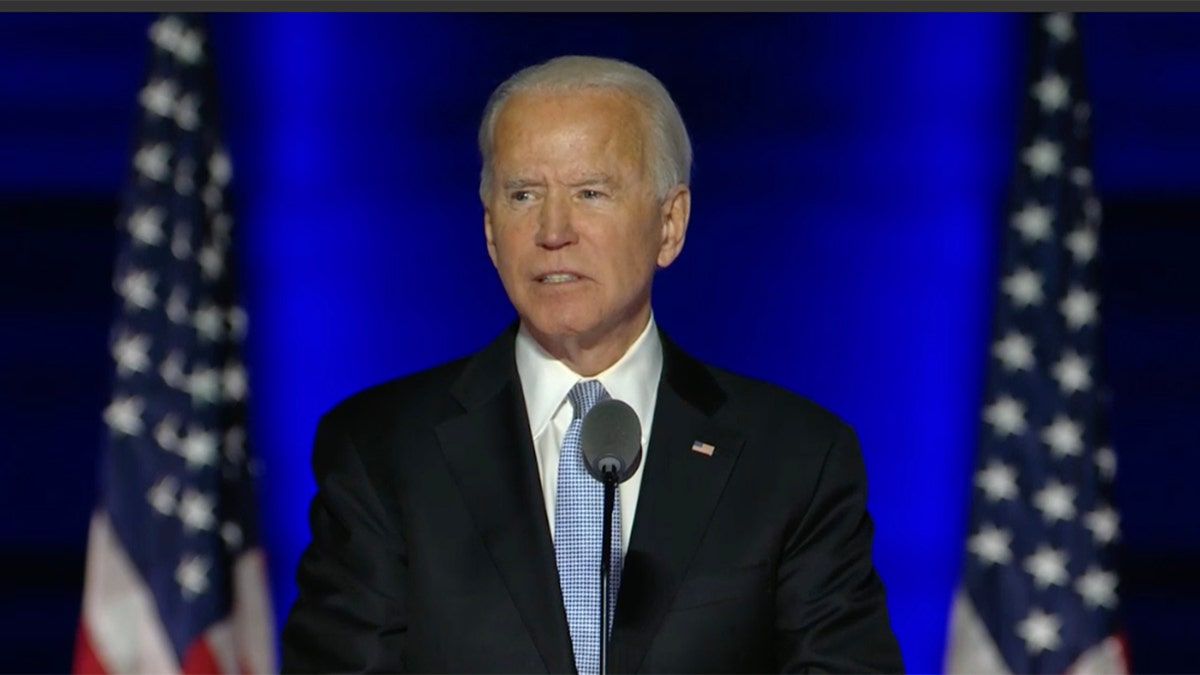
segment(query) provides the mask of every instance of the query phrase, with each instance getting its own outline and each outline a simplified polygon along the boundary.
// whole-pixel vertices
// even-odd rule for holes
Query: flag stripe
[[[955,595],[951,621],[955,631],[954,639],[948,643],[947,672],[968,675],[1007,675],[1012,672],[1005,662],[989,632],[977,613],[969,596],[961,588]]]
[[[107,515],[98,511],[92,518],[89,533],[83,604],[82,633],[89,637],[89,647],[102,671],[114,673],[133,671],[167,673],[178,672],[178,661],[171,651],[165,631],[155,610],[150,591],[141,580],[113,531]]]
[[[73,659],[72,672],[87,675],[107,675],[107,671],[93,650],[85,623],[81,621],[78,625]]]

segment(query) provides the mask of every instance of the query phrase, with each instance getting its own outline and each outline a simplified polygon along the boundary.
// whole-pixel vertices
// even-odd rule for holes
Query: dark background
[[[1027,44],[1025,17],[999,14],[419,15],[216,15],[210,21],[226,136],[232,153],[243,293],[250,316],[251,437],[266,465],[259,496],[278,620],[295,595],[292,570],[308,535],[303,513],[313,488],[306,461],[316,416],[353,389],[476,349],[512,318],[483,250],[474,129],[490,89],[517,68],[565,52],[628,58],[659,75],[677,100],[695,143],[694,212],[687,250],[656,287],[656,316],[677,341],[698,356],[810,395],[856,425],[863,443],[877,533],[876,556],[909,670],[940,671],[950,594],[957,579],[983,384],[998,243],[1015,155]],[[20,672],[68,670],[82,587],[84,550],[111,375],[107,349],[117,193],[126,179],[151,14],[0,15],[0,488],[0,668]],[[1116,499],[1122,515],[1121,607],[1137,672],[1180,672],[1200,669],[1200,503],[1194,422],[1200,399],[1200,215],[1200,15],[1089,14],[1081,17],[1093,122],[1096,183],[1106,211],[1102,235],[1104,363],[1115,397],[1111,424],[1120,466]]]

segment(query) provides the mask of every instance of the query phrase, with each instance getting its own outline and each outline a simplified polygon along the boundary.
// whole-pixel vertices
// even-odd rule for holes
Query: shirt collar
[[[663,362],[662,345],[652,312],[645,329],[620,359],[607,369],[591,378],[583,378],[543,349],[521,324],[515,343],[515,359],[525,401],[532,437],[538,437],[564,402],[571,388],[582,379],[598,379],[612,398],[622,400],[631,406],[641,422],[644,436],[649,429]]]

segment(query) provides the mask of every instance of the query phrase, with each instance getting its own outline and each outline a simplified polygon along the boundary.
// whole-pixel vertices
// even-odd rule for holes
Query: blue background
[[[695,145],[694,210],[686,251],[657,281],[657,319],[686,350],[720,365],[785,385],[830,407],[858,428],[866,457],[878,565],[909,670],[940,671],[948,608],[960,561],[990,328],[996,256],[1015,156],[1026,65],[1026,18],[999,14],[566,14],[227,15],[210,17],[224,128],[234,163],[234,196],[244,300],[250,315],[251,439],[266,468],[258,492],[279,621],[295,596],[293,569],[307,538],[306,507],[313,490],[307,455],[318,414],[355,389],[469,352],[483,345],[514,317],[483,246],[474,130],[490,89],[518,68],[565,52],[626,58],[654,72],[675,96]],[[107,351],[116,197],[126,177],[152,15],[6,15],[0,17],[0,410],[5,451],[0,462],[0,668],[16,671],[67,671],[79,605],[87,521],[96,499],[95,472],[111,375]],[[1200,248],[1200,15],[1100,14],[1082,18],[1093,119],[1096,182],[1104,205],[1104,363],[1115,392],[1112,429],[1120,462],[1117,501],[1123,517],[1123,611],[1137,671],[1182,671],[1200,669],[1200,649],[1191,637],[1200,620],[1200,498],[1191,485],[1199,467],[1193,425],[1200,397],[1200,272],[1193,261]]]

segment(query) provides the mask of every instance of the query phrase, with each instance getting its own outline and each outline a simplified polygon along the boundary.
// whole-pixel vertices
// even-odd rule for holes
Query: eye
[[[597,190],[591,189],[585,189],[580,192],[580,196],[584,199],[590,200],[594,199],[598,199],[604,197],[604,193]]]
[[[528,201],[532,196],[529,190],[518,190],[510,193],[510,200],[512,201],[519,202]]]

